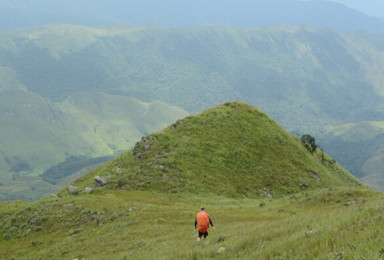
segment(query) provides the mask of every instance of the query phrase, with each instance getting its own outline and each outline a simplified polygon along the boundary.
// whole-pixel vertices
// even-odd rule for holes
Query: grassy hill
[[[249,197],[257,197],[267,194],[278,196],[291,193],[296,193],[302,190],[334,186],[354,185],[361,186],[359,181],[328,157],[322,161],[320,151],[312,154],[305,148],[300,139],[288,133],[264,113],[249,105],[239,102],[228,102],[196,115],[184,118],[163,131],[147,136],[137,143],[134,149],[123,154],[73,182],[83,189],[87,186],[91,187],[94,182],[93,177],[97,175],[102,176],[112,176],[109,184],[113,189],[117,187],[129,190],[149,190],[176,193],[210,193],[232,197],[244,196]],[[114,174],[118,167],[123,174],[118,175]]]
[[[77,179],[73,184],[81,189],[76,195],[68,195],[66,189],[61,191],[58,198],[49,197],[32,203],[19,201],[0,203],[0,216],[1,224],[0,249],[6,259],[55,259],[59,258],[114,259],[204,259],[215,257],[222,259],[331,259],[335,258],[358,259],[379,259],[383,254],[383,238],[379,235],[383,230],[381,210],[384,201],[382,193],[370,190],[329,158],[323,164],[319,153],[312,154],[303,147],[300,140],[285,131],[264,113],[254,107],[238,102],[229,102],[196,115],[187,117],[162,131],[145,137],[140,145]],[[216,227],[216,231],[210,231],[207,241],[196,244],[196,234],[192,234],[194,217],[201,205],[205,205]],[[109,183],[88,193],[82,189],[93,184],[95,175],[105,176],[110,175]],[[116,167],[121,169],[116,175]]]

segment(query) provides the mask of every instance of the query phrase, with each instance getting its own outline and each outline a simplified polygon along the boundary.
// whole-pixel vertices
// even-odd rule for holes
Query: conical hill
[[[276,197],[305,190],[328,187],[345,186],[364,186],[358,180],[325,154],[323,159],[320,150],[312,153],[305,148],[300,139],[287,132],[264,113],[256,108],[241,102],[229,102],[197,114],[183,119],[160,132],[144,137],[136,144],[135,148],[119,156],[78,179],[73,184],[83,190],[94,185],[94,176],[109,177],[108,184],[102,189],[145,190],[178,193],[182,192],[215,194],[232,197],[249,197],[272,196]]]

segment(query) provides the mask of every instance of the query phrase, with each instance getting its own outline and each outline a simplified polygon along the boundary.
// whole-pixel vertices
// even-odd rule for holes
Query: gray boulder
[[[217,254],[223,253],[225,251],[225,247],[221,247],[217,250]]]
[[[94,178],[96,182],[96,186],[98,187],[102,187],[108,184],[109,177],[103,177],[98,176],[94,177]]]
[[[75,186],[69,185],[67,191],[68,189],[68,194],[70,195],[74,195],[78,193],[79,192],[79,188]]]

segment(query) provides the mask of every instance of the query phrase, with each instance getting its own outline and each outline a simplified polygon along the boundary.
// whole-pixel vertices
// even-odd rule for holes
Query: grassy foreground
[[[384,220],[382,213],[384,202],[383,194],[360,188],[331,188],[299,193],[273,200],[247,199],[231,199],[212,195],[200,196],[189,194],[169,194],[140,191],[110,191],[96,190],[90,194],[82,194],[57,200],[49,198],[34,203],[20,202],[12,202],[0,204],[1,233],[0,244],[1,259],[195,259],[205,259],[215,257],[220,259],[380,259],[384,254],[384,239],[381,235],[384,231]],[[215,231],[210,230],[208,239],[200,244],[196,243],[196,234],[192,234],[194,217],[201,205],[205,205],[216,227]]]

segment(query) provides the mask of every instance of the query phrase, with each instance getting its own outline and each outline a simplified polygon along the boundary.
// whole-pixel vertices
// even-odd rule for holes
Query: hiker
[[[197,226],[198,228],[198,235],[197,242],[200,242],[202,236],[203,236],[205,240],[208,235],[209,223],[212,227],[212,230],[216,230],[215,229],[211,220],[210,216],[205,211],[205,207],[203,206],[202,205],[201,210],[197,215],[195,220],[194,229],[194,233],[196,229]]]

